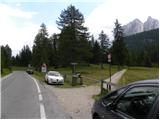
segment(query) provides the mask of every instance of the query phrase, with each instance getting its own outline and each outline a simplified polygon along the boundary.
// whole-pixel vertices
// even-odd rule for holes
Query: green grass
[[[44,81],[44,78],[45,74],[43,73],[39,73],[41,72],[34,71],[33,77],[34,77],[39,80],[42,81]]]
[[[1,72],[1,77],[3,77],[11,73],[12,71],[10,69],[6,68],[4,68],[2,74]]]
[[[119,81],[119,83],[118,81],[119,86],[123,86],[129,83],[140,80],[153,79],[159,78],[159,68],[155,68],[139,67],[129,67],[126,72],[123,76]],[[105,90],[104,91],[102,94],[100,92],[98,95],[94,95],[93,98],[93,99],[97,100],[103,96],[104,96],[109,92]]]
[[[154,79],[159,78],[159,68],[155,68],[139,67],[132,67],[128,68],[127,72],[123,75],[124,76],[120,79],[118,84],[121,86],[125,85],[132,82],[139,80]]]
[[[77,72],[81,73],[83,80],[84,85],[91,85],[99,83],[101,79],[102,80],[107,79],[109,76],[109,67],[108,65],[104,65],[104,69],[101,70],[100,67],[100,65],[91,65],[89,66],[77,66],[76,68],[76,72]],[[81,85],[72,86],[71,83],[72,78],[72,74],[71,67],[68,67],[64,68],[57,68],[59,69],[49,68],[49,70],[52,70],[59,71],[62,75],[66,75],[66,77],[64,85],[56,85],[56,87],[65,88],[76,87],[80,87]],[[42,73],[38,72],[34,72],[34,77],[40,80],[44,80],[44,75]],[[117,73],[117,67],[113,66],[112,69],[112,73],[113,75],[116,71]],[[78,82],[80,81],[78,80],[77,80]]]
[[[27,67],[24,67],[12,66],[12,70],[15,71],[26,71],[27,69]]]

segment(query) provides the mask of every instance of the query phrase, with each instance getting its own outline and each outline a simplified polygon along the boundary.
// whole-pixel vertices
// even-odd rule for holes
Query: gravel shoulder
[[[91,119],[91,109],[94,102],[94,99],[92,99],[92,96],[100,93],[100,87],[96,86],[90,86],[78,88],[56,88],[52,86],[49,85],[45,86],[48,87],[48,88],[53,91],[59,102],[66,112],[74,119]]]
[[[73,119],[90,119],[92,118],[91,113],[91,109],[93,105],[94,101],[92,98],[93,95],[96,95],[100,93],[100,87],[98,86],[89,86],[77,88],[56,88],[53,86],[47,85],[47,86],[54,94],[57,98],[60,104],[64,109],[64,111],[70,115]],[[118,72],[111,76],[112,80],[112,83],[116,84],[118,81],[126,71],[126,69],[123,70]],[[105,81],[109,81],[109,78],[105,80]],[[104,87],[105,89],[105,86]]]

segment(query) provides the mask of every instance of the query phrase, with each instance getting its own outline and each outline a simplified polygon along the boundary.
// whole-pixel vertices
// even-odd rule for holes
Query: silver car
[[[45,76],[45,81],[49,84],[64,84],[64,78],[63,77],[59,72],[55,71],[51,71],[47,72],[47,74]]]

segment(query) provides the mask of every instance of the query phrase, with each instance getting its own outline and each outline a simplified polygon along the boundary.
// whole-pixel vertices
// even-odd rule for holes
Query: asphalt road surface
[[[72,118],[63,110],[62,106],[60,106],[58,101],[53,92],[52,92],[48,89],[45,87],[44,83],[40,83],[36,80],[26,73],[21,71],[17,71],[15,72],[14,72],[6,78],[2,79],[1,82],[1,118],[4,119],[46,119],[44,118],[53,119],[59,119]]]

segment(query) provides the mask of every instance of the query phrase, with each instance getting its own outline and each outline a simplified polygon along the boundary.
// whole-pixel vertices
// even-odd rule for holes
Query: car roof
[[[138,81],[128,84],[129,85],[142,84],[159,84],[159,79],[152,79],[148,80],[144,80]]]
[[[59,72],[57,71],[48,71],[48,73],[58,73],[59,75]]]

